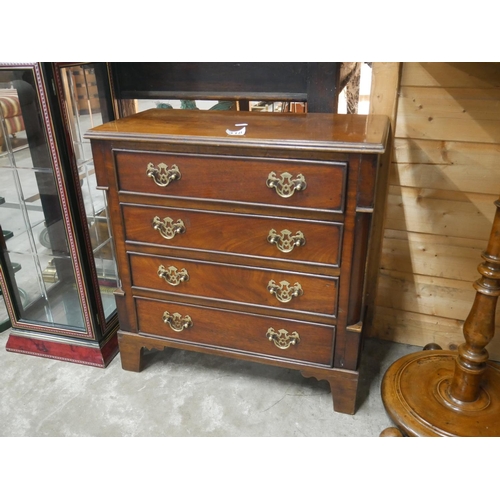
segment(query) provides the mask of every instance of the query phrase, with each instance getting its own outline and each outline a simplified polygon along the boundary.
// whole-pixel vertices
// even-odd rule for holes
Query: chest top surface
[[[304,114],[216,111],[184,110],[150,109],[94,128],[86,133],[86,138],[104,140],[123,140],[172,143],[200,144],[214,146],[222,145],[295,149],[307,149],[319,151],[375,153],[380,154],[384,152],[389,128],[388,117],[376,115],[349,115],[314,113]],[[244,130],[244,135],[231,135],[228,131],[236,132]]]

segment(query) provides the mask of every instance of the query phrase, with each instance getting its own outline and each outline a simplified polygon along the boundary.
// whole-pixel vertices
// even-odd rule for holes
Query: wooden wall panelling
[[[471,62],[431,63],[420,62],[416,63],[405,63],[404,73],[402,75],[401,86],[408,86],[433,87],[452,88],[491,88],[500,87],[500,63],[475,63]]]
[[[411,86],[405,87],[401,86],[398,109],[397,132],[397,137],[404,137],[416,139],[441,140],[471,142],[500,143],[500,130],[498,126],[498,106],[492,104],[500,102],[500,89],[439,88],[441,87],[430,88]]]
[[[380,263],[380,272],[397,271],[404,273],[414,273],[418,275],[426,275],[465,281],[471,283],[477,279],[477,257],[484,249],[485,241],[465,238],[458,238],[422,233],[393,230],[387,229],[384,234],[385,238]]]
[[[393,155],[389,176],[389,189],[373,321],[369,334],[381,338],[418,345],[435,342],[446,348],[463,342],[462,324],[474,301],[473,281],[479,278],[477,267],[487,243],[495,210],[494,203],[500,191],[500,63],[403,63],[399,92]],[[488,347],[492,359],[500,360],[500,335],[496,336]],[[497,312],[497,333],[499,333],[500,316]]]
[[[396,310],[400,310],[430,315],[450,319],[465,320],[471,308],[470,299],[471,282],[469,282],[394,271],[381,272],[379,280],[379,289],[383,292],[378,296],[377,304]]]
[[[411,232],[479,239],[487,241],[492,222],[491,217],[491,207],[494,196],[462,192],[400,186],[390,186],[389,191],[385,228],[389,229],[404,230]]]
[[[396,138],[390,174],[390,184],[418,188],[427,188],[472,193],[488,194],[496,196],[500,188],[500,148],[498,144],[473,143],[449,141],[434,141],[414,139]]]

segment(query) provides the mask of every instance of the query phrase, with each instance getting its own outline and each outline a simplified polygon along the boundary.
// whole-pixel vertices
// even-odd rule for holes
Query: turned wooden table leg
[[[493,226],[487,249],[482,255],[484,262],[477,268],[482,277],[473,284],[477,292],[472,308],[464,324],[465,343],[459,346],[459,353],[457,358],[454,376],[449,391],[451,398],[458,402],[470,403],[479,399],[483,375],[487,367],[488,353],[485,348],[493,338],[495,331],[495,314],[498,298],[500,294],[500,200],[495,203],[497,207]]]

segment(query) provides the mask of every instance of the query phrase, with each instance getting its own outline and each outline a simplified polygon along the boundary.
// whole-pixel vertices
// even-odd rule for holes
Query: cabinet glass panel
[[[74,268],[68,247],[68,239],[59,200],[56,180],[38,98],[34,72],[30,69],[14,70],[0,69],[0,217],[3,272],[7,274],[12,288],[13,305],[20,321],[47,325],[61,329],[84,330],[84,324]]]
[[[104,193],[96,188],[96,180],[90,142],[82,137],[88,130],[109,120],[106,114],[105,106],[101,107],[104,97],[103,87],[106,85],[107,71],[105,63],[94,63],[83,65],[61,67],[60,72],[64,95],[65,108],[74,154],[76,160],[87,220],[98,279],[101,298],[107,321],[116,311],[116,307],[113,292],[118,285],[118,278],[106,203],[106,199]]]

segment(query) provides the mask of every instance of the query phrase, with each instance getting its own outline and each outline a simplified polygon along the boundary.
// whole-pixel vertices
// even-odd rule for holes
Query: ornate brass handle
[[[182,220],[178,219],[175,223],[170,217],[166,217],[162,220],[157,216],[153,217],[152,225],[153,229],[158,230],[162,236],[166,239],[170,239],[174,238],[177,234],[181,234],[186,231],[185,226]]]
[[[289,253],[296,247],[300,246],[304,246],[306,242],[304,235],[301,231],[297,231],[293,237],[291,231],[287,230],[282,230],[279,235],[274,229],[271,229],[268,234],[267,241],[272,244],[275,244],[280,251],[284,253]]]
[[[281,329],[276,332],[272,327],[267,330],[266,336],[269,341],[273,341],[276,346],[281,349],[288,349],[292,345],[297,345],[300,341],[300,337],[298,333],[294,331],[290,335],[287,330]]]
[[[160,265],[157,272],[158,276],[163,279],[169,284],[173,286],[177,286],[181,283],[189,280],[189,276],[187,271],[184,267],[180,272],[175,266],[170,266],[166,268],[162,265]]]
[[[294,297],[298,297],[303,295],[303,290],[300,284],[297,281],[292,287],[288,281],[281,281],[278,286],[274,280],[270,280],[267,287],[268,291],[278,299],[281,303],[287,303],[291,301]]]
[[[276,178],[276,174],[273,170],[273,172],[269,173],[266,184],[269,188],[274,188],[278,195],[284,198],[289,198],[297,191],[305,190],[307,186],[305,178],[301,173],[297,175],[296,179],[292,179],[292,174],[286,172],[280,175],[280,179]]]
[[[163,315],[163,321],[170,326],[171,329],[177,332],[181,332],[184,328],[185,329],[192,327],[193,323],[189,315],[182,317],[182,315],[178,313],[173,313],[172,315],[166,310]]]
[[[151,177],[158,186],[165,187],[169,185],[172,182],[181,178],[181,174],[178,167],[174,164],[170,169],[165,163],[159,163],[156,167],[152,162],[147,165],[147,172],[148,177]]]

